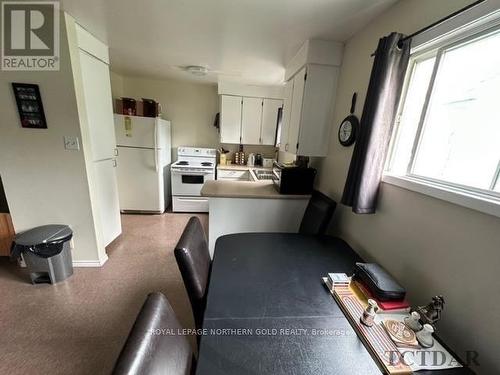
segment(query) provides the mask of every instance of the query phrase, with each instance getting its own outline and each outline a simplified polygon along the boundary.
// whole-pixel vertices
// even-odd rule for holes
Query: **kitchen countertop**
[[[242,165],[232,164],[228,165],[218,164],[217,167],[217,169],[228,170],[249,170],[254,169],[263,170],[267,170],[271,171],[273,169],[271,168],[265,168],[262,166],[256,166],[250,167],[252,166]]]
[[[238,181],[216,180],[211,181],[206,181],[203,186],[201,192],[201,196],[217,198],[245,198],[268,199],[309,199],[311,195],[291,195],[279,194],[274,185],[263,181]]]

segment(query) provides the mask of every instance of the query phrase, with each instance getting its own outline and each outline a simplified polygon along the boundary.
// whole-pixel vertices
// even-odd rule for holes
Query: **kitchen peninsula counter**
[[[268,181],[234,181],[214,180],[214,181],[206,181],[201,190],[201,195],[205,197],[218,198],[238,198],[271,199],[294,199],[309,200],[310,195],[293,195],[281,194],[277,191],[272,182]]]
[[[297,233],[311,195],[289,195],[279,194],[272,182],[268,180],[258,181],[239,181],[217,180],[205,182],[201,191],[201,195],[208,198],[209,212],[209,231],[208,236],[210,253],[212,257],[216,241],[219,237],[227,234],[257,232],[278,232]]]

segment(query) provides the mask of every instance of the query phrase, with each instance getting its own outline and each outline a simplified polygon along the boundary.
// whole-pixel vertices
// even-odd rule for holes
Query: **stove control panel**
[[[203,157],[211,157],[215,158],[216,156],[216,149],[206,148],[186,147],[182,146],[178,148],[178,156]]]

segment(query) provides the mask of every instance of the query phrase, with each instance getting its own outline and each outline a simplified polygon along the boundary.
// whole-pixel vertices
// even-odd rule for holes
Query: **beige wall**
[[[88,181],[83,151],[68,151],[64,149],[63,136],[76,136],[81,140],[81,133],[66,34],[65,23],[61,21],[61,46],[60,71],[52,72],[10,72],[0,71],[0,101],[1,105],[0,120],[0,171],[16,233],[43,224],[60,223],[70,225],[74,232],[74,243],[73,260],[78,261],[100,261],[91,207]],[[39,84],[47,122],[49,129],[25,129],[21,127],[16,105],[12,91],[11,82],[34,83]]]
[[[115,72],[111,72],[112,94],[114,98],[124,97],[131,97],[139,100],[144,97],[156,100],[162,104],[163,110],[162,117],[172,122],[172,138],[173,158],[176,159],[176,147],[181,146],[211,147],[215,148],[219,147],[219,133],[213,125],[216,113],[219,112],[219,98],[216,85],[200,84],[184,81],[165,79],[158,80],[147,78],[125,76]],[[265,157],[276,157],[275,148],[271,146],[244,146],[245,153],[260,153]],[[231,151],[230,158],[234,152],[238,150],[238,145],[228,144],[222,144],[225,149]]]
[[[163,113],[162,117],[171,121],[172,125],[172,144],[174,161],[176,156],[175,149],[180,146],[217,147],[219,138],[217,130],[213,125],[215,115],[219,111],[217,89],[216,85],[200,84],[175,80],[142,78],[123,76],[113,73],[111,78],[113,95],[116,97],[121,96],[132,97],[138,100],[142,98],[149,98],[154,99],[162,104]]]
[[[273,146],[249,145],[244,145],[244,151],[247,157],[251,153],[257,154],[261,154],[263,158],[270,158],[275,159],[277,155],[276,148]],[[222,147],[230,152],[226,156],[228,159],[234,161],[234,153],[239,151],[239,145],[235,144],[222,144]]]
[[[369,261],[379,262],[406,286],[413,304],[426,304],[433,295],[443,294],[446,300],[443,318],[438,327],[440,335],[462,354],[466,350],[479,350],[480,367],[477,372],[487,374],[500,373],[500,365],[497,351],[500,346],[500,327],[497,323],[500,313],[500,283],[498,273],[500,265],[500,219],[420,194],[382,183],[378,209],[376,215],[355,215],[347,208],[340,205],[335,216],[332,231],[344,238]],[[406,0],[398,3],[347,42],[339,83],[329,155],[322,161],[316,161],[320,168],[318,186],[324,192],[340,201],[353,147],[345,148],[339,145],[337,138],[337,125],[348,114],[352,92],[358,92],[358,103],[356,113],[360,116],[368,85],[372,64],[371,54],[376,47],[379,38],[393,31],[410,33],[472,2],[461,0]]]
[[[110,76],[112,95],[113,98],[119,98],[123,96],[125,96],[124,93],[124,86],[123,77],[120,75],[112,71],[110,71]]]

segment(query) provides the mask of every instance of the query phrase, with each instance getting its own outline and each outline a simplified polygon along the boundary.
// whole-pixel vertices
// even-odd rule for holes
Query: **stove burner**
[[[201,165],[204,166],[212,166],[212,163],[210,162],[201,162]]]
[[[188,161],[179,161],[178,163],[177,161],[177,165],[189,165]]]

